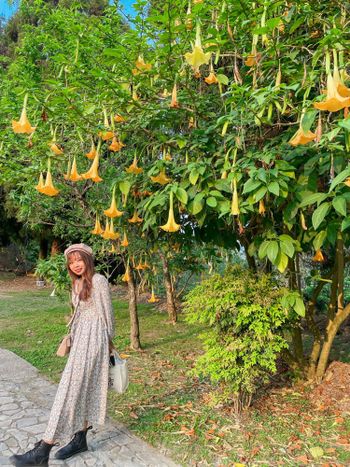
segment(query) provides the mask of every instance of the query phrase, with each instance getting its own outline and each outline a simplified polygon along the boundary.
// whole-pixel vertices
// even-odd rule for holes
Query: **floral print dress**
[[[71,348],[67,363],[62,375],[51,411],[47,428],[43,437],[44,440],[65,441],[71,438],[74,433],[83,429],[85,421],[94,426],[104,424],[106,413],[109,365],[109,340],[114,337],[115,325],[108,280],[103,276],[97,273],[93,276],[91,297],[86,301],[79,300],[78,295],[73,292],[72,297],[73,305],[78,307],[71,328]]]

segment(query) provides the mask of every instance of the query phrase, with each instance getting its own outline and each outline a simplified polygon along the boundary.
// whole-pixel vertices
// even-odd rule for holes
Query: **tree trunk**
[[[305,362],[303,344],[302,335],[302,331],[300,327],[295,327],[292,331],[292,338],[293,344],[294,356],[299,365],[302,371],[305,367]],[[296,273],[296,269],[294,259],[289,259],[289,286],[290,290],[296,290],[300,291],[298,288],[298,282]]]
[[[129,277],[128,284],[129,304],[130,326],[130,344],[132,349],[137,350],[141,350],[140,336],[138,314],[137,305],[137,301],[136,288],[133,270],[129,264]]]
[[[53,241],[51,245],[51,249],[50,254],[52,256],[56,255],[56,254],[61,252],[60,247],[58,239],[53,239]]]
[[[42,237],[40,237],[39,242],[39,259],[46,259],[48,254],[48,241],[46,238]]]
[[[175,302],[174,293],[171,280],[168,261],[165,254],[161,252],[160,255],[162,261],[163,267],[164,285],[165,285],[167,304],[167,310],[170,322],[171,321],[174,325],[177,321],[177,312]]]
[[[319,359],[316,372],[316,379],[321,380],[325,372],[328,363],[329,355],[334,339],[341,325],[350,314],[350,303],[344,308],[343,302],[344,276],[344,269],[345,265],[344,256],[344,245],[341,233],[339,232],[337,237],[336,254],[336,258],[335,265],[336,269],[335,280],[337,281],[336,294],[336,313],[332,306],[329,315],[329,319],[326,330],[324,343],[323,344]],[[330,305],[333,305],[332,300]]]

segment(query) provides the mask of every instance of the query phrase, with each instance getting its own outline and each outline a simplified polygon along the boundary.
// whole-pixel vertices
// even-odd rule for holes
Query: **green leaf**
[[[243,194],[252,192],[253,191],[257,188],[261,186],[261,182],[258,180],[249,179],[244,185],[243,192]]]
[[[195,215],[199,213],[203,209],[204,205],[203,195],[204,194],[201,193],[197,194],[193,201],[192,212]]]
[[[316,116],[318,112],[319,111],[312,110],[307,112],[306,112],[302,120],[301,124],[302,128],[304,131],[305,132],[309,131],[314,122]]]
[[[188,141],[182,138],[177,138],[176,141],[179,148],[182,149],[186,146],[187,142]]]
[[[119,188],[122,193],[126,196],[127,196],[129,192],[131,187],[131,183],[129,181],[125,180],[124,180],[119,183]]]
[[[175,194],[177,198],[182,204],[186,205],[188,201],[188,197],[187,193],[183,188],[179,187],[178,187],[175,192]]]
[[[268,187],[268,191],[276,195],[276,196],[280,196],[279,195],[280,190],[278,182],[274,181],[270,183],[269,183]]]
[[[338,125],[343,128],[349,131],[350,131],[350,118],[346,118],[346,119],[339,121],[338,120]]]
[[[350,168],[348,167],[337,175],[332,182],[330,186],[329,191],[330,192],[338,185],[348,177],[350,176]]]
[[[338,196],[334,198],[333,197],[332,204],[337,213],[343,216],[346,216],[347,214],[347,204],[345,198],[341,197],[342,196]]]
[[[228,85],[229,83],[229,79],[226,75],[222,74],[217,74],[216,76],[219,82],[220,83],[224,85]]]
[[[317,230],[317,229],[322,222],[329,211],[330,207],[330,202],[326,202],[319,205],[319,206],[314,212],[312,216],[312,223],[315,230]]]
[[[268,248],[269,246],[269,241],[266,240],[261,243],[261,244],[258,251],[258,255],[259,259],[262,259],[266,257]]]
[[[322,201],[327,198],[327,194],[323,193],[312,193],[310,194],[305,196],[302,200],[299,206],[301,208],[312,204],[321,202]]]
[[[341,230],[342,232],[346,230],[350,227],[350,217],[345,218],[342,222],[341,226]]]
[[[323,230],[316,235],[316,236],[313,241],[313,245],[315,250],[316,250],[320,249],[323,244],[324,241],[327,236],[327,231]]]
[[[199,173],[197,170],[198,169],[192,169],[192,170],[189,176],[189,180],[192,185],[195,185],[197,182],[200,174]]]
[[[274,263],[278,255],[279,251],[279,247],[278,242],[273,240],[274,241],[269,241],[267,252],[268,259],[273,263]]]
[[[267,187],[265,186],[263,186],[254,194],[254,198],[255,202],[256,202],[263,198],[267,192]]]
[[[303,301],[301,297],[297,296],[295,300],[294,309],[297,314],[302,317],[305,317],[305,306]]]
[[[215,208],[216,207],[218,203],[217,204],[217,199],[215,197],[211,196],[206,199],[206,201],[207,205],[213,208]]]
[[[294,254],[295,250],[292,239],[289,241],[280,241],[280,245],[281,251],[287,255],[288,257],[292,258]]]
[[[277,267],[279,271],[279,272],[283,273],[287,267],[288,265],[288,257],[285,253],[281,252],[280,253],[278,259]]]

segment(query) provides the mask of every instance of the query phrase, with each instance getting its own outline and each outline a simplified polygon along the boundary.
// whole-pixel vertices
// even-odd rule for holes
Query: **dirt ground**
[[[7,292],[34,290],[40,289],[36,285],[36,277],[31,275],[25,276],[16,276],[10,273],[0,273],[0,294],[3,294]]]

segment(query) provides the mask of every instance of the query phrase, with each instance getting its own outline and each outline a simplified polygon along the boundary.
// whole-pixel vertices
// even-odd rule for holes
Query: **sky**
[[[9,18],[13,13],[16,9],[16,7],[14,6],[10,7],[7,1],[8,0],[0,0],[0,16],[2,16],[6,18]],[[134,9],[133,11],[132,5],[134,2],[134,0],[120,0],[120,4],[124,6],[124,9],[127,14],[131,14],[131,15],[135,14]]]

